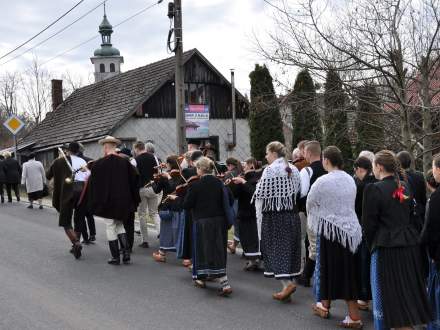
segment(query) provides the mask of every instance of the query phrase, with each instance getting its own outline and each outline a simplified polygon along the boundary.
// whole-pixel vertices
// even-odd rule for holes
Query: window
[[[115,64],[114,63],[110,63],[110,72],[115,72]]]
[[[205,104],[207,103],[206,92],[206,85],[204,84],[199,84],[189,83],[191,84],[186,84],[185,95],[185,103],[188,104]]]
[[[102,62],[100,65],[100,72],[105,72],[105,66]]]

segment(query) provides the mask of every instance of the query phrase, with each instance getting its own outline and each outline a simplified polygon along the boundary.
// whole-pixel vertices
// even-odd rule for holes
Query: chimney
[[[62,84],[62,80],[54,79],[52,79],[51,82],[52,102],[52,108],[53,112],[62,102],[63,104],[63,95]]]

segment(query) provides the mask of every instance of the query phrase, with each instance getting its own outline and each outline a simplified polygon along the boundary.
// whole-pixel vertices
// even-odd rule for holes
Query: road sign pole
[[[15,159],[18,160],[18,153],[17,142],[17,138],[15,134],[12,136],[14,136],[14,140],[15,154]]]

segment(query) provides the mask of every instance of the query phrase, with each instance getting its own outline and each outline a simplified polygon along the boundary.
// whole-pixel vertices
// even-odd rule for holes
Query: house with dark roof
[[[57,156],[57,147],[75,140],[85,145],[85,155],[94,158],[101,157],[101,150],[97,141],[107,135],[118,137],[129,148],[137,140],[154,142],[158,155],[162,157],[176,152],[175,96],[174,79],[175,57],[170,57],[102,80],[74,91],[66,100],[62,101],[62,92],[61,81],[57,80],[52,81],[52,89],[53,111],[49,112],[44,120],[19,142],[19,153],[25,153],[32,150],[37,153],[37,158],[48,164]],[[249,103],[243,95],[236,91],[236,114],[237,146],[231,149],[232,129],[232,92],[230,82],[195,48],[184,53],[185,105],[206,105],[209,110],[209,136],[199,139],[201,144],[210,144],[216,147],[218,159],[223,160],[231,155],[243,159],[250,155],[249,131],[248,121]]]
[[[99,158],[102,154],[98,141],[109,134],[119,138],[124,146],[130,148],[135,141],[149,141],[155,144],[156,153],[163,158],[176,152],[177,141],[176,132],[176,105],[174,81],[175,58],[171,57],[125,72],[121,73],[121,65],[124,61],[119,50],[112,45],[111,38],[113,28],[108,19],[104,8],[104,16],[99,28],[102,40],[100,48],[96,49],[90,59],[94,67],[95,83],[75,90],[67,99],[63,100],[62,80],[52,80],[52,111],[47,114],[44,120],[19,141],[18,154],[25,155],[31,151],[36,153],[37,158],[48,166],[58,155],[58,147],[73,141],[81,142],[85,148],[85,155],[92,158]],[[235,90],[236,118],[235,125],[237,140],[235,146],[232,140],[233,125],[232,116],[232,85],[196,48],[183,53],[185,93],[185,107],[189,113],[186,119],[188,137],[196,138],[201,146],[209,144],[215,148],[217,159],[223,160],[231,155],[243,159],[250,156],[249,127],[248,123],[249,101]]]

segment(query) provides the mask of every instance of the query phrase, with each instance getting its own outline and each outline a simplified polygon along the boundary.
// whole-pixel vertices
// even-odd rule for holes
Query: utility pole
[[[233,148],[235,148],[237,143],[236,128],[236,105],[235,88],[235,84],[234,69],[231,69],[231,77],[232,97],[232,104],[231,102],[232,108],[232,137],[233,141],[232,144]]]
[[[182,19],[182,7],[181,0],[174,0],[174,32],[175,54],[175,82],[176,104],[176,115],[177,149],[179,155],[182,155],[186,150],[186,133],[184,99],[184,79],[183,56],[183,42]]]

